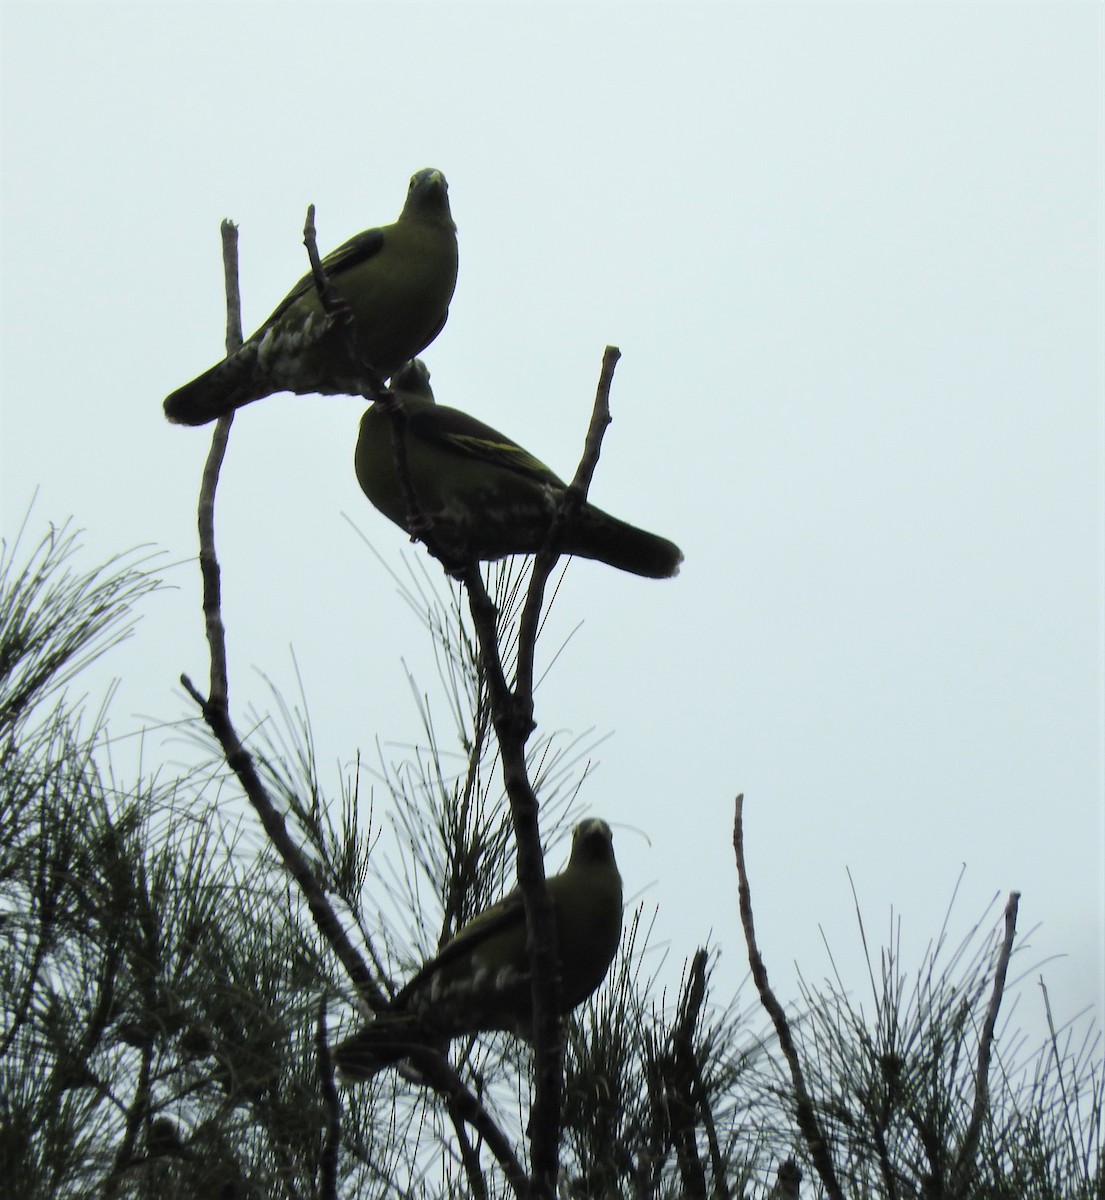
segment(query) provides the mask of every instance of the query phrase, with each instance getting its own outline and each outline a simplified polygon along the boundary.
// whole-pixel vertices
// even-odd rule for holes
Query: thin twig
[[[478,1149],[474,1147],[468,1137],[464,1122],[451,1101],[447,1106],[457,1140],[461,1158],[469,1184],[471,1193],[475,1200],[487,1200],[488,1192],[480,1161]]]
[[[101,1195],[104,1200],[112,1200],[121,1190],[124,1174],[136,1157],[135,1151],[141,1127],[149,1118],[151,1097],[150,1088],[154,1047],[151,1039],[142,1049],[137,1083],[132,1101],[125,1109],[124,1132],[115,1153],[111,1170],[105,1178]]]
[[[221,571],[215,552],[214,529],[214,505],[220,470],[225,456],[233,416],[231,412],[217,419],[213,429],[212,439],[202,476],[198,508],[199,562],[203,586],[203,610],[206,634],[210,652],[210,694],[213,702],[228,705],[228,679],[225,642],[225,630],[221,609]]]
[[[843,1200],[843,1193],[838,1182],[826,1139],[819,1123],[806,1086],[800,1062],[785,1013],[770,986],[765,965],[757,946],[743,844],[743,793],[736,798],[733,840],[738,874],[739,906],[751,971],[762,1004],[773,1021],[781,1048],[788,1064],[795,1094],[796,1119],[815,1166],[830,1200]]]
[[[441,563],[447,574],[458,578],[463,570],[438,540],[433,520],[425,511],[417,494],[409,464],[406,433],[409,418],[405,407],[398,393],[386,391],[374,402],[390,416],[391,441],[396,470],[396,478],[407,509],[407,530],[412,542],[421,541],[430,555]]]
[[[580,462],[571,484],[564,494],[553,520],[545,546],[535,557],[528,591],[519,624],[519,641],[517,675],[517,694],[532,697],[535,646],[546,584],[560,556],[560,545],[564,532],[585,502],[598,460],[605,431],[611,422],[609,397],[615,367],[620,357],[620,349],[608,345],[605,349],[591,418]],[[532,704],[529,714],[532,719]]]
[[[461,579],[467,592],[480,656],[480,665],[487,683],[492,719],[500,743],[504,732],[516,720],[514,695],[507,680],[498,642],[497,613],[488,593],[478,563],[473,561],[465,569]],[[531,728],[518,732],[523,738],[528,738]]]
[[[233,415],[232,411],[217,419],[202,477],[198,510],[199,562],[203,584],[203,609],[206,634],[210,650],[210,696],[228,705],[228,678],[225,645],[225,630],[221,610],[221,574],[215,551],[214,522],[214,505],[220,471],[226,452]],[[225,344],[228,357],[239,349],[243,340],[241,318],[238,261],[238,228],[231,220],[225,220],[220,224],[226,308],[226,325]]]
[[[318,251],[315,223],[315,205],[309,204],[303,231],[303,242],[308,254],[312,276],[320,305],[331,324],[342,329],[348,355],[360,377],[361,395],[376,402],[386,391],[383,378],[375,366],[362,353],[356,339],[356,325],[350,304],[339,295],[325,271]]]
[[[427,1082],[446,1099],[450,1113],[468,1123],[483,1140],[504,1171],[508,1183],[518,1200],[523,1200],[529,1193],[529,1180],[509,1141],[483,1105],[442,1055],[426,1049],[416,1049],[409,1056],[410,1060]]]
[[[563,1077],[563,1024],[560,1018],[561,985],[555,918],[545,876],[538,816],[539,805],[529,779],[525,757],[525,737],[513,732],[505,745],[500,741],[504,780],[510,802],[518,852],[517,872],[526,914],[529,938],[535,1082],[530,1119],[531,1159],[534,1196],[553,1196],[558,1169]]]
[[[952,1173],[952,1178],[957,1191],[973,1171],[974,1159],[984,1120],[989,1104],[989,1070],[996,1023],[1003,995],[1009,961],[1015,936],[1020,893],[1011,891],[1004,913],[1004,933],[998,956],[990,999],[980,1035],[975,1076],[975,1093],[971,1116]]]
[[[1068,1137],[1072,1146],[1076,1145],[1077,1141],[1071,1120],[1072,1104],[1068,1096],[1063,1059],[1058,1044],[1058,1032],[1055,1025],[1047,987],[1041,974],[1039,984],[1043,998],[1049,1035],[1049,1043],[1056,1070],[1062,1102],[1061,1110]]]
[[[680,1011],[671,1036],[671,1053],[667,1060],[669,1072],[665,1081],[674,1143],[685,1196],[706,1198],[706,1175],[697,1150],[696,1109],[703,1115],[694,1095],[697,1078],[693,1034],[705,997],[705,975],[706,951],[700,949],[694,958],[680,1004]]]
[[[312,203],[308,205],[303,232],[303,243],[307,252],[313,281],[320,305],[325,313],[332,318],[339,318],[343,313],[348,317],[348,304],[335,292],[323,267],[317,244],[317,231],[315,225],[316,206]]]
[[[220,226],[224,272],[224,283],[226,302],[226,332],[225,341],[226,353],[228,357],[237,351],[243,343],[243,334],[241,318],[240,285],[238,259],[238,226],[228,219],[224,219]]]
[[[693,1030],[698,1020],[706,995],[707,950],[703,947],[697,951],[692,963],[688,988],[688,1001],[685,1026],[686,1034],[683,1052],[686,1056],[688,1069],[692,1077],[692,1094],[707,1139],[714,1179],[713,1195],[721,1200],[728,1200],[731,1194],[725,1176],[725,1165],[700,1061],[693,1047]]]
[[[260,820],[266,834],[300,889],[320,933],[342,964],[357,990],[375,1012],[387,1007],[387,1001],[376,981],[339,920],[310,864],[289,832],[283,816],[276,808],[254,764],[252,757],[243,745],[233,725],[225,705],[214,698],[205,699],[186,675],[181,675],[181,684],[201,709],[206,723],[222,749],[226,763],[235,774]]]
[[[321,1200],[337,1200],[338,1159],[340,1144],[340,1104],[327,1037],[326,1014],[326,998],[321,997],[319,1003],[315,1035],[315,1054],[325,1117],[323,1142],[321,1150],[317,1194]]]

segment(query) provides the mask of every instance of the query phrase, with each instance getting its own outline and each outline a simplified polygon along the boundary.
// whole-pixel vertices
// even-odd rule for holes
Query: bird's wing
[[[381,228],[372,228],[357,234],[322,259],[322,265],[330,281],[340,290],[340,279],[342,274],[361,265],[378,254],[383,247],[385,240],[385,230]],[[315,286],[313,275],[309,273],[302,277],[276,308],[265,323],[266,326],[273,324],[294,304]]]
[[[509,470],[538,482],[564,489],[564,482],[543,463],[508,437],[461,410],[435,405],[409,414],[409,427],[411,434],[469,459],[473,458]]]
[[[393,1003],[395,1007],[401,1007],[406,997],[414,992],[436,973],[469,953],[498,933],[524,922],[525,918],[521,892],[516,888],[468,922],[448,943],[413,976],[397,995]]]

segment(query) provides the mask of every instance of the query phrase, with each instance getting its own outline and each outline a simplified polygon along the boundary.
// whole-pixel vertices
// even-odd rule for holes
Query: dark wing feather
[[[322,259],[322,265],[329,279],[340,292],[340,278],[344,272],[357,267],[377,255],[384,245],[385,233],[384,228],[372,228],[354,236]],[[293,305],[309,291],[315,288],[313,275],[309,273],[302,277],[276,308],[264,324],[267,326],[273,324]]]
[[[409,980],[395,997],[394,1006],[401,1007],[404,1000],[437,972],[464,955],[476,946],[499,933],[525,921],[524,908],[521,892],[516,888],[500,900],[473,918],[431,959]]]
[[[564,482],[543,463],[508,437],[461,410],[436,405],[412,412],[409,416],[410,431],[413,435],[469,458],[476,458],[542,483],[564,488]]]

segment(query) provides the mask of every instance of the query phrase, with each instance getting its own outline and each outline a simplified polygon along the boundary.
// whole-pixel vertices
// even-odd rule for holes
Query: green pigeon
[[[510,439],[462,411],[435,404],[425,364],[416,359],[393,377],[392,385],[405,410],[407,465],[421,517],[431,522],[435,543],[455,562],[498,559],[512,554],[535,553],[545,544],[553,518],[567,485],[551,470]],[[585,503],[563,535],[562,553],[598,560],[622,570],[653,579],[676,575],[683,557],[678,547],[666,539],[637,528]],[[392,417],[384,406],[374,403],[362,417],[354,466],[360,486],[372,503],[403,530],[409,530],[409,510],[396,470]]]
[[[419,1049],[439,1049],[452,1038],[487,1031],[507,1031],[528,1039],[532,1032],[531,983],[526,921],[521,892],[517,889],[467,923],[397,994],[387,1010],[334,1050],[334,1060],[346,1082],[362,1081]],[[575,827],[570,858],[564,871],[546,880],[554,912],[560,973],[560,1012],[566,1015],[588,998],[601,984],[616,954],[622,925],[622,881],[615,861],[610,827],[602,820],[589,818]]]
[[[444,326],[456,281],[458,262],[456,230],[450,211],[445,176],[429,167],[413,175],[403,210],[394,224],[361,232],[323,259],[323,265],[338,297],[348,305],[352,319],[352,331],[359,353],[385,379],[432,342]],[[165,415],[174,423],[200,425],[274,392],[357,394],[362,388],[363,373],[348,352],[349,327],[328,318],[321,308],[312,275],[305,275],[261,326],[235,353],[171,394],[164,402]]]

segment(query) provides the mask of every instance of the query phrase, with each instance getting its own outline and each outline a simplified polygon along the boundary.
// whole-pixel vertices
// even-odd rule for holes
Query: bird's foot
[[[407,519],[407,529],[412,543],[423,539],[425,535],[431,533],[436,525],[433,515],[421,512],[409,513]]]
[[[354,312],[350,303],[341,297],[332,295],[326,310],[327,323],[332,327],[349,326],[354,320]]]
[[[387,413],[404,413],[405,409],[399,393],[388,386],[380,391],[375,395],[375,402],[381,410]]]

